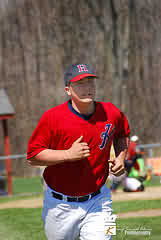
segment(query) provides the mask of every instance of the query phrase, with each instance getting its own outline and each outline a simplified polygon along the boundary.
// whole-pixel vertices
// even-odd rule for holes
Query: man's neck
[[[95,109],[95,103],[93,102],[89,103],[85,103],[79,104],[79,105],[72,101],[72,106],[74,109],[74,110],[83,115],[90,115],[94,113]]]

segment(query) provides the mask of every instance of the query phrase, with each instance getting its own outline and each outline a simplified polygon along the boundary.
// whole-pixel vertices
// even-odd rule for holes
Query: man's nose
[[[87,83],[86,86],[86,88],[90,89],[95,87],[94,86],[92,83]]]
[[[91,92],[93,88],[91,87],[93,86],[87,85],[85,89],[86,92]]]

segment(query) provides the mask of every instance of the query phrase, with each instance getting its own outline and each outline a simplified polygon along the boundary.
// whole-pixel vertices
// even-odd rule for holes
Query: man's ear
[[[68,86],[65,87],[65,91],[69,97],[70,95],[71,97],[70,87]]]

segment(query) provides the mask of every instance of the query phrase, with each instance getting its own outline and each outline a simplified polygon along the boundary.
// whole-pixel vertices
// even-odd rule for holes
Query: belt
[[[70,197],[62,195],[53,191],[52,190],[52,195],[53,197],[58,199],[60,200],[64,200],[70,202],[83,202],[88,200],[99,194],[99,193],[102,191],[98,190],[97,191],[87,195],[78,197]]]

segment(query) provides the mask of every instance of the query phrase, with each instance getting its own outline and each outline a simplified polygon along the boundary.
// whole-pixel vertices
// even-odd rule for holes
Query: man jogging
[[[72,64],[64,74],[65,90],[70,100],[45,112],[41,118],[29,141],[28,145],[27,158],[30,165],[35,166],[46,166],[43,176],[47,185],[47,190],[44,197],[43,217],[45,232],[48,240],[75,240],[79,236],[80,240],[106,240],[112,237],[108,235],[107,226],[112,218],[111,194],[105,183],[110,171],[113,175],[118,176],[124,173],[124,161],[127,150],[130,131],[127,119],[121,111],[111,103],[98,102],[94,101],[96,90],[96,81],[100,81],[97,77],[95,72],[89,64]],[[110,159],[110,149],[113,141],[116,157],[115,159]]]

